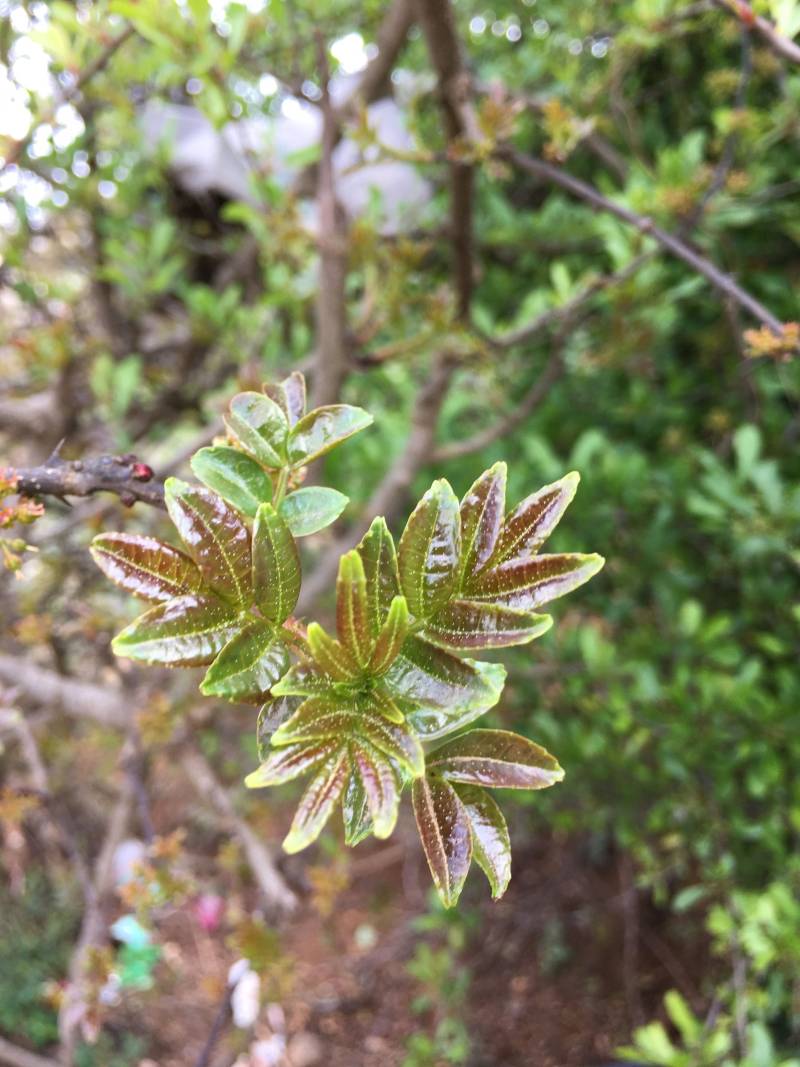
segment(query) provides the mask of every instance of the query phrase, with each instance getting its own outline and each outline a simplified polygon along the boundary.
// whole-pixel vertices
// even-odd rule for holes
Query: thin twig
[[[9,474],[16,479],[17,491],[28,496],[86,497],[102,491],[116,494],[125,505],[132,506],[136,501],[164,509],[164,486],[148,465],[140,462],[133,455],[103,456],[82,460],[67,461],[55,453],[43,465],[32,468],[11,468]]]
[[[60,1067],[59,1063],[51,1058],[38,1055],[11,1043],[0,1036],[0,1064],[4,1067]]]
[[[744,27],[755,30],[777,55],[794,63],[800,65],[800,47],[795,42],[779,33],[775,27],[768,19],[756,14],[751,6],[743,0],[713,0],[716,6],[738,18]]]

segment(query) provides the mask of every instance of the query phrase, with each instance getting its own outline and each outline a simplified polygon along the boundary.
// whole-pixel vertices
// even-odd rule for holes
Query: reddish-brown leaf
[[[94,538],[90,551],[95,561],[106,576],[127,591],[142,599],[159,602],[179,596],[200,592],[203,583],[201,573],[189,556],[167,543],[150,536],[124,533],[105,533]]]
[[[463,887],[472,858],[472,839],[469,822],[464,806],[453,788],[446,781],[421,778],[413,782],[412,793],[413,805],[419,834],[435,886],[444,905],[449,908],[455,905]]]
[[[555,758],[544,749],[525,738],[510,731],[474,729],[445,744],[429,755],[427,762],[429,770],[454,782],[487,787],[523,789],[542,789],[553,785],[564,777],[564,773]]]

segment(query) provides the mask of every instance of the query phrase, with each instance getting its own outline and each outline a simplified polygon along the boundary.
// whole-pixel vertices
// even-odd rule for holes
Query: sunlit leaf
[[[372,824],[366,792],[360,774],[352,771],[342,798],[342,809],[345,845],[355,846],[372,832]]]
[[[419,834],[435,886],[444,905],[449,908],[455,905],[461,892],[470,866],[472,855],[472,839],[469,822],[464,806],[453,788],[446,781],[421,778],[413,782],[412,799]]]
[[[200,688],[205,695],[224,697],[231,700],[249,700],[263,697],[285,672],[289,665],[288,652],[284,644],[276,639],[274,628],[265,621],[255,619],[242,628],[221,651],[204,678]]]
[[[457,583],[460,551],[460,525],[458,501],[449,483],[443,479],[435,482],[421,500],[410,517],[400,541],[398,558],[401,586],[412,615],[417,618],[426,618],[432,614],[450,597]]]
[[[327,674],[320,673],[314,666],[307,663],[299,663],[292,666],[289,670],[273,688],[273,695],[312,696],[327,693],[330,689],[332,678]]]
[[[362,740],[350,745],[350,758],[354,774],[358,775],[366,798],[375,836],[384,839],[390,836],[396,823],[399,804],[399,792],[396,778],[391,766],[384,756],[372,746]]]
[[[285,783],[301,775],[329,758],[341,748],[337,741],[325,741],[313,744],[295,744],[272,750],[259,768],[245,778],[245,785],[249,788],[258,788]]]
[[[417,637],[408,637],[401,652],[384,677],[386,687],[404,709],[404,701],[415,709],[405,713],[418,734],[426,740],[432,740],[471,722],[498,702],[505,680],[505,670],[501,664],[485,664],[458,657]]]
[[[526,498],[511,511],[506,519],[499,537],[492,562],[498,564],[511,559],[525,560],[531,557],[551,534],[574,497],[580,478],[578,472],[572,471],[557,482],[546,486]]]
[[[294,537],[308,536],[328,526],[339,517],[349,502],[349,497],[333,489],[315,486],[309,486],[288,494],[280,505],[280,513]]]
[[[428,756],[428,768],[451,781],[477,786],[522,789],[539,789],[549,787],[563,779],[564,773],[556,760],[546,750],[523,737],[512,732],[500,730],[474,729],[443,745]]]
[[[343,699],[337,699],[332,693],[307,698],[292,716],[278,728],[273,736],[272,743],[277,746],[294,742],[338,737],[343,738],[353,732],[355,713],[352,703],[346,704]]]
[[[328,820],[347,783],[350,771],[346,747],[342,747],[324,762],[307,788],[300,801],[288,835],[284,840],[283,847],[287,853],[295,853],[306,847],[316,839]]]
[[[176,598],[152,608],[133,622],[113,639],[112,648],[117,655],[155,664],[171,666],[196,666],[210,664],[237,630],[238,613],[228,604],[214,596],[189,595]]]
[[[181,539],[211,588],[221,596],[240,605],[249,604],[251,592],[251,560],[249,531],[239,515],[216,494],[202,487],[191,486],[175,478],[168,478],[165,484],[165,501],[168,513]]]
[[[274,469],[282,467],[286,460],[286,441],[288,430],[287,418],[279,405],[272,399],[264,394],[253,392],[243,392],[235,396],[230,404],[229,412],[225,419],[228,429],[246,451],[263,466]]]
[[[473,847],[473,857],[484,872],[490,884],[493,899],[497,899],[503,895],[509,883],[511,875],[511,847],[506,821],[494,798],[480,788],[466,785],[456,785],[455,789],[462,803],[469,822]]]
[[[384,718],[391,723],[402,723],[406,720],[404,714],[389,694],[382,686],[378,685],[371,689],[369,696],[370,705]]]
[[[424,636],[442,647],[456,650],[463,649],[479,650],[525,644],[542,635],[552,627],[552,618],[547,615],[537,615],[521,610],[478,601],[450,600],[425,627]]]
[[[268,619],[280,623],[290,615],[296,604],[300,589],[301,578],[300,563],[296,545],[286,524],[270,504],[262,504],[258,510],[253,529],[253,592],[255,604]]]
[[[373,636],[377,637],[394,598],[401,593],[396,551],[393,539],[384,519],[378,516],[373,522],[356,549],[362,560],[366,581],[368,614],[370,630]]]
[[[260,465],[249,456],[237,449],[225,446],[202,448],[192,457],[191,466],[194,473],[204,484],[245,515],[254,517],[260,503],[270,501],[272,497],[272,484],[269,477]]]
[[[408,770],[412,777],[417,777],[424,773],[425,761],[423,749],[416,735],[407,723],[400,724],[387,721],[384,717],[373,713],[362,713],[354,719],[353,724],[357,733],[366,739],[383,753]]]
[[[530,611],[572,591],[593,577],[604,565],[604,558],[596,554],[562,554],[534,556],[528,559],[514,559],[486,569],[469,586],[467,592],[472,600],[488,600],[493,603]]]
[[[298,371],[294,371],[285,379],[279,383],[273,384],[266,383],[263,387],[264,393],[279,405],[286,417],[290,429],[305,415],[306,401],[306,385],[304,375]]]
[[[95,561],[105,575],[128,592],[145,600],[161,602],[180,596],[200,592],[203,584],[201,572],[187,555],[167,543],[146,535],[119,533],[106,533],[93,538],[90,550]]]
[[[507,473],[506,463],[499,462],[481,475],[464,496],[460,506],[462,549],[461,571],[463,576],[475,576],[491,557],[497,543],[504,517]]]
[[[405,598],[399,595],[392,602],[384,624],[376,640],[369,662],[369,671],[375,675],[379,675],[385,672],[398,656],[409,631],[409,616]]]
[[[369,630],[367,608],[366,580],[363,565],[359,554],[355,551],[351,551],[340,558],[336,589],[337,632],[339,641],[356,663],[362,666],[366,664],[372,649],[373,643]]]
[[[259,710],[256,728],[256,740],[259,757],[262,761],[266,759],[271,747],[271,738],[280,725],[289,719],[302,703],[302,697],[294,696],[269,697]]]
[[[291,430],[288,440],[288,456],[291,463],[296,466],[305,464],[325,454],[340,443],[373,423],[373,417],[360,408],[347,405],[331,405],[312,410],[301,419]]]

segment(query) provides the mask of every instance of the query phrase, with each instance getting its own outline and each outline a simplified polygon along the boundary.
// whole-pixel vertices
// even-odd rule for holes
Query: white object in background
[[[115,888],[130,883],[136,875],[138,866],[145,862],[146,856],[146,847],[140,839],[124,839],[117,847],[114,852],[112,862],[112,871]]]
[[[251,969],[246,960],[239,960],[230,969],[228,978],[229,984],[232,988],[230,1001],[232,1018],[235,1026],[241,1029],[251,1029],[255,1024],[260,1013],[261,1002],[260,1001],[261,983],[259,975]]]

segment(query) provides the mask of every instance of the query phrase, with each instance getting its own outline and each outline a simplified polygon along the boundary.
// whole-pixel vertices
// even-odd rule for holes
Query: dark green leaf
[[[339,565],[336,590],[337,632],[339,641],[358,665],[363,666],[367,664],[373,645],[373,641],[369,632],[367,604],[366,582],[363,565],[359,554],[354,550],[341,557]]]
[[[396,824],[400,796],[396,777],[389,762],[380,752],[363,740],[350,744],[350,757],[353,773],[359,776],[365,796],[373,827],[374,834],[377,838],[384,839],[390,836]]]
[[[187,555],[167,543],[149,536],[123,533],[109,533],[99,535],[93,539],[90,550],[95,561],[106,576],[127,591],[142,599],[160,602],[179,596],[200,592],[203,584],[201,572]]]
[[[278,384],[264,384],[263,389],[264,393],[279,405],[286,416],[289,427],[293,427],[305,413],[306,403],[306,386],[305,379],[302,373],[295,371]]]
[[[286,524],[270,504],[261,504],[258,510],[253,529],[253,592],[256,605],[267,618],[277,623],[283,622],[291,613],[297,601],[301,582],[300,562],[296,545]]]
[[[507,468],[505,463],[499,462],[481,475],[464,496],[460,506],[462,542],[462,561],[461,568],[463,576],[475,576],[490,559],[495,548],[503,523],[506,490]]]
[[[372,523],[367,533],[356,548],[364,565],[367,593],[369,625],[372,636],[377,637],[389,609],[393,600],[400,592],[399,572],[394,541],[383,517],[378,517]]]
[[[222,697],[232,700],[250,700],[263,697],[287,670],[289,662],[287,649],[281,641],[276,640],[274,628],[263,620],[254,619],[243,627],[221,651],[204,678],[200,688],[205,695]]]
[[[272,750],[260,767],[245,778],[245,785],[249,788],[258,788],[282,784],[295,778],[328,759],[341,748],[337,741],[324,741],[319,743],[309,744],[295,744]]]
[[[484,872],[490,884],[493,899],[501,898],[507,888],[511,875],[511,848],[507,825],[503,815],[495,800],[481,788],[458,784],[455,789],[463,805],[469,822],[472,838],[474,859]]]
[[[370,672],[376,675],[384,673],[391,665],[399,654],[409,631],[409,616],[405,598],[399,595],[392,602],[384,624],[377,638],[369,663]]]
[[[469,597],[476,600],[488,600],[495,604],[531,611],[573,590],[593,577],[604,565],[604,558],[596,554],[563,554],[534,556],[529,559],[513,559],[484,570],[468,588]]]
[[[537,789],[546,788],[562,780],[565,774],[556,760],[544,749],[525,738],[510,731],[475,729],[444,744],[428,757],[429,769],[451,781],[479,786],[521,789]]]
[[[333,680],[342,681],[350,680],[358,676],[359,671],[357,663],[351,653],[340,642],[329,636],[319,624],[311,623],[308,628],[308,642],[315,661],[323,672]]]
[[[318,772],[307,788],[300,801],[289,833],[282,844],[286,853],[296,853],[309,845],[316,839],[328,820],[347,783],[350,771],[346,747],[342,747],[322,764]]]
[[[269,502],[272,497],[272,484],[269,477],[260,465],[247,454],[225,445],[200,449],[191,459],[191,467],[197,478],[235,508],[249,517],[254,517],[260,503]]]
[[[384,677],[384,685],[406,711],[406,703],[415,710],[406,712],[406,717],[418,734],[425,740],[432,740],[472,721],[498,702],[505,679],[505,669],[499,664],[488,664],[460,658],[417,637],[408,637],[403,650]]]
[[[115,637],[112,646],[115,654],[150,663],[172,666],[196,666],[210,664],[236,631],[238,615],[228,604],[213,596],[202,597],[191,595],[176,598],[152,608],[138,618]]]
[[[225,420],[228,429],[246,451],[263,466],[273,469],[281,468],[286,463],[286,441],[288,430],[287,418],[279,405],[268,396],[254,392],[243,392],[235,396],[231,402],[228,415]]]
[[[303,417],[291,430],[288,441],[288,454],[290,462],[294,465],[304,465],[325,454],[340,443],[373,423],[373,417],[360,408],[347,405],[332,405],[314,409]]]
[[[413,783],[412,796],[415,815],[420,837],[435,886],[444,905],[449,908],[455,905],[461,892],[470,866],[472,854],[472,840],[469,822],[464,806],[453,788],[446,781],[421,778]]]
[[[493,563],[497,564],[509,559],[529,559],[551,534],[574,497],[580,478],[579,473],[574,470],[555,483],[548,485],[526,498],[511,511],[506,519],[495,550]]]
[[[329,525],[337,519],[349,502],[349,498],[336,490],[324,487],[310,486],[288,494],[280,505],[280,513],[294,537],[306,536],[315,533]]]
[[[424,634],[428,639],[445,648],[478,650],[525,644],[542,635],[552,627],[552,618],[548,615],[535,615],[521,610],[478,601],[450,600],[425,627]]]
[[[189,485],[175,478],[169,478],[165,484],[165,503],[171,519],[181,539],[211,588],[221,596],[242,606],[250,602],[251,596],[251,559],[249,531],[238,514],[216,494],[204,488]]]
[[[457,498],[448,482],[442,479],[435,482],[421,500],[409,519],[400,541],[398,557],[401,586],[412,615],[419,619],[430,617],[450,596],[457,584],[460,549],[460,524]]]

